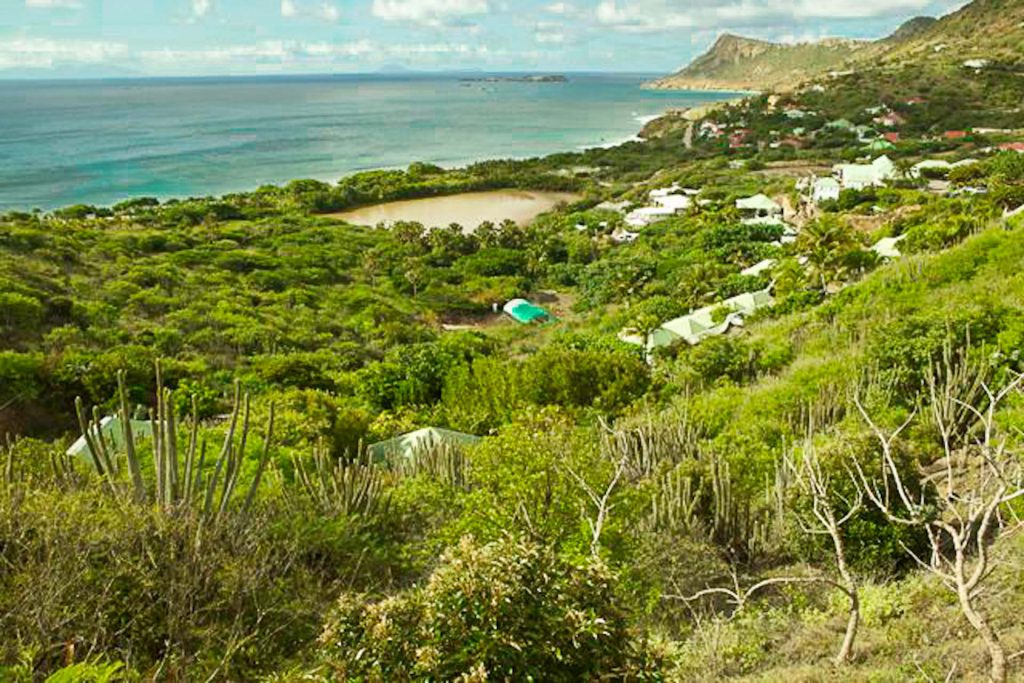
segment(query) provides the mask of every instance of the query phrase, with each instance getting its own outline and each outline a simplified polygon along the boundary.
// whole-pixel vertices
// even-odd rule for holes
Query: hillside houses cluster
[[[805,200],[817,205],[823,202],[838,200],[842,190],[862,190],[872,187],[881,187],[898,176],[898,171],[893,161],[887,155],[881,155],[869,163],[859,164],[837,164],[833,167],[831,176],[810,176],[799,181],[797,185]]]
[[[625,221],[628,226],[639,229],[669,217],[686,213],[693,205],[699,190],[688,188],[680,188],[677,183],[669,187],[652,190],[649,194],[650,204],[635,209],[626,214]]]

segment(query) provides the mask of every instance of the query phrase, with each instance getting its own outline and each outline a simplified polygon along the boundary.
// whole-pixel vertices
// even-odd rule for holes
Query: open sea
[[[107,205],[132,197],[155,196],[160,198],[217,195],[300,178],[332,181],[359,170],[404,167],[415,160],[450,166],[490,158],[520,158],[618,143],[634,137],[644,122],[670,108],[687,107],[732,97],[724,93],[643,90],[640,86],[650,75],[569,75],[569,83],[463,82],[460,75],[345,76],[67,81],[0,81],[0,210],[49,209],[80,203]]]

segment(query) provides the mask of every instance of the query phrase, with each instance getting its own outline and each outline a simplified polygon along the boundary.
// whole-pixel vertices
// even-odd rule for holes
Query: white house
[[[624,220],[630,227],[641,228],[663,219],[675,215],[675,210],[670,208],[658,206],[652,207],[643,207],[635,210],[626,215]]]
[[[649,197],[653,200],[677,193],[680,189],[678,183],[674,183],[670,187],[664,188],[659,188],[649,191]]]
[[[639,233],[626,230],[620,228],[611,234],[611,239],[618,244],[629,244],[635,242],[639,235]]]
[[[829,177],[816,177],[811,184],[811,200],[816,204],[826,201],[834,200],[838,200],[842,188],[839,182],[835,178]]]
[[[692,206],[692,199],[688,196],[680,194],[670,194],[657,197],[654,201],[660,207],[671,209],[678,214],[686,211]]]
[[[776,265],[777,261],[774,259],[765,259],[752,266],[749,267],[741,271],[741,275],[746,276],[759,276],[764,273],[769,271]]]
[[[897,173],[895,165],[888,156],[882,155],[869,164],[839,164],[834,167],[835,176],[843,189],[861,190],[869,187],[885,185],[887,181],[896,177]]]
[[[751,197],[736,200],[736,207],[745,218],[774,218],[781,219],[783,212],[783,207],[772,199],[763,194],[758,194]]]
[[[875,253],[880,257],[886,259],[894,259],[903,256],[898,248],[899,243],[906,239],[907,235],[904,234],[897,237],[888,237],[880,240],[870,248]]]

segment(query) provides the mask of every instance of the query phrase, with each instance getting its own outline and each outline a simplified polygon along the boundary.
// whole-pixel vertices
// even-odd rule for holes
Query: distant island
[[[499,76],[471,77],[459,79],[463,82],[485,82],[489,83],[512,82],[541,83],[567,83],[569,79],[563,75],[528,75],[524,76]]]

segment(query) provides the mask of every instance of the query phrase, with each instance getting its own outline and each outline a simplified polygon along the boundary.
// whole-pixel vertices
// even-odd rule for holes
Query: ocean
[[[217,195],[300,178],[334,181],[349,173],[371,169],[405,167],[414,160],[450,166],[491,158],[520,158],[618,143],[635,136],[644,122],[670,108],[687,107],[731,97],[727,94],[641,89],[647,75],[570,75],[568,83],[468,82],[458,75],[347,76],[69,81],[0,81],[0,210],[50,209],[79,203],[107,205],[132,197],[151,196],[162,198]]]

